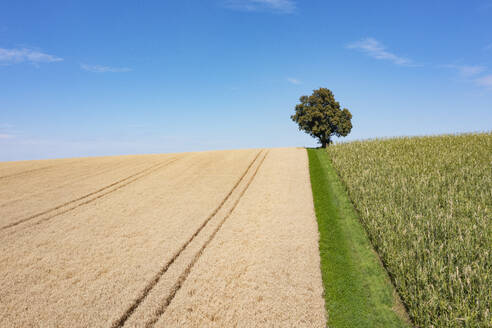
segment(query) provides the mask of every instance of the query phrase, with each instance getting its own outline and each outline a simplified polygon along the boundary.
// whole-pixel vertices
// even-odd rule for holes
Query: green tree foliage
[[[299,129],[304,131],[313,137],[318,138],[319,142],[323,148],[324,148],[332,142],[331,137],[335,136],[339,137],[348,135],[352,129],[352,125],[351,121],[352,115],[349,110],[345,108],[341,109],[339,102],[336,101],[332,92],[328,89],[324,88],[314,90],[312,96],[304,96],[300,97],[300,104],[296,105],[295,110],[295,114],[290,118],[299,125]]]

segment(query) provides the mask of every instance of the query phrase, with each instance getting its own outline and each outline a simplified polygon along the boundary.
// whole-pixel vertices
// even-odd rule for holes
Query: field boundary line
[[[76,208],[94,201],[102,197],[134,182],[156,171],[161,168],[176,162],[179,158],[174,158],[166,162],[156,164],[136,173],[112,183],[104,187],[85,195],[52,208],[9,224],[0,228],[0,231],[11,228],[23,223],[37,218],[41,216],[58,210],[62,208],[90,197],[109,189],[110,190],[95,197],[85,201],[77,205],[64,210],[46,218],[42,219],[36,223],[36,225],[42,222],[44,222],[52,218],[68,212]],[[111,190],[110,188],[117,186]]]
[[[196,263],[202,255],[204,251],[214,238],[223,225],[233,212],[234,211],[251,184],[254,180],[258,172],[266,158],[269,152],[270,151],[266,151],[264,156],[260,161],[258,166],[255,170],[252,176],[236,200],[233,205],[228,211],[224,217],[200,249],[195,255],[184,271],[180,276],[174,286],[172,287],[171,292],[166,298],[163,304],[153,313],[154,317],[145,324],[146,328],[153,326],[165,312],[189,275],[192,269]]]
[[[167,272],[169,268],[183,252],[188,246],[199,234],[211,220],[220,210],[247,175],[251,168],[264,150],[260,150],[253,159],[243,173],[238,179],[232,188],[224,198],[208,217],[204,220],[200,226],[173,256],[170,260],[165,263],[165,264],[150,281],[142,291],[140,294],[120,317],[112,323],[111,328],[119,328],[123,327],[125,323],[145,299],[150,292],[157,284],[163,275]]]
[[[327,325],[334,328],[341,327],[388,327],[409,328],[413,326],[399,306],[397,299],[397,293],[386,270],[379,259],[378,254],[374,249],[364,227],[360,221],[359,216],[337,172],[333,167],[330,158],[326,149],[307,149],[313,203],[319,235],[319,242],[320,266],[324,293],[325,307],[327,314]]]

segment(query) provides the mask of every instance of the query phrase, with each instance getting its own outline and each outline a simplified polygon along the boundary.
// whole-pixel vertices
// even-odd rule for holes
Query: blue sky
[[[492,130],[492,0],[460,1],[321,1],[269,0],[107,1],[16,1],[0,2],[0,160],[11,160],[262,147],[313,146],[316,141],[298,130],[290,118],[299,97],[321,86],[331,89],[342,106],[349,108],[353,115],[353,129],[347,140],[392,136],[448,133]]]

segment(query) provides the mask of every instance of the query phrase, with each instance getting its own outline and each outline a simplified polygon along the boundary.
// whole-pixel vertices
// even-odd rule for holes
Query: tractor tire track
[[[200,226],[186,242],[181,247],[167,263],[162,267],[134,301],[120,317],[112,323],[111,328],[120,328],[124,326],[126,322],[144,300],[151,291],[157,284],[163,275],[167,272],[169,268],[190,244],[216,215],[247,175],[251,168],[264,150],[260,150],[253,159],[244,172],[238,179],[230,191],[214,210],[203,222]],[[260,167],[262,162],[259,163]]]
[[[190,262],[173,287],[170,293],[166,298],[164,302],[161,306],[155,313],[154,317],[149,320],[145,325],[146,328],[154,326],[159,319],[165,312],[169,305],[170,305],[176,294],[180,289],[186,280],[195,264],[200,258],[204,251],[233,212],[239,203],[251,184],[254,180],[257,174],[268,154],[268,150],[260,161],[251,178],[247,183],[245,187],[241,192],[236,200],[233,205],[200,249],[195,255],[191,262]]]
[[[1,176],[0,175],[0,180],[9,178],[13,178],[34,172],[42,171],[43,170],[52,168],[71,164],[78,161],[78,159],[72,159],[69,161],[61,163],[57,163],[45,166],[32,169],[27,169],[19,172],[8,174]]]
[[[52,191],[87,179],[96,177],[104,174],[108,172],[113,171],[116,169],[124,168],[129,163],[118,163],[117,165],[104,169],[100,171],[92,172],[73,178],[72,180],[41,191],[31,192],[32,193],[23,194],[22,197],[16,199],[10,200],[4,203],[0,204],[0,208],[6,207],[16,203],[21,202],[30,197],[44,194],[44,193]]]
[[[123,179],[121,179],[104,187],[90,193],[75,199],[39,213],[32,215],[28,217],[9,224],[2,227],[0,227],[0,232],[19,225],[23,223],[40,217],[44,215],[56,212],[56,213],[40,220],[35,223],[36,225],[49,220],[55,217],[73,210],[79,207],[90,203],[98,199],[124,187],[156,171],[161,168],[176,162],[179,158],[175,158],[163,163],[159,163],[129,176]],[[98,195],[74,206],[68,208],[57,212],[56,211],[90,197],[96,195],[97,193]],[[100,193],[109,189],[110,190],[101,194]],[[117,186],[116,188],[110,189],[110,188]]]
[[[35,172],[43,170],[57,166],[58,165],[50,165],[44,167],[32,169],[27,170],[15,173],[2,176],[0,176],[0,180],[19,176],[33,172]],[[61,165],[63,164],[58,164]]]

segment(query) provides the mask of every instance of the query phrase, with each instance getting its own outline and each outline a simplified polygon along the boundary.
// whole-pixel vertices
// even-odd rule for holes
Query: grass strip
[[[328,315],[328,326],[332,328],[351,327],[411,327],[387,274],[372,247],[364,229],[358,219],[357,213],[349,199],[346,191],[330,162],[327,152],[323,149],[308,149],[310,175],[315,209],[320,236],[319,244],[322,276],[325,294],[325,304]]]

